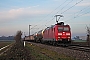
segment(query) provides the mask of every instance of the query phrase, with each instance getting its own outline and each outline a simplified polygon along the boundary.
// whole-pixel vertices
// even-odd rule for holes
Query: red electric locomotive
[[[43,33],[43,37],[42,41],[44,41],[54,44],[54,45],[62,43],[67,44],[67,43],[71,43],[71,35],[70,26],[68,25],[64,25],[64,22],[59,22],[61,23],[58,23],[52,26],[45,29]]]

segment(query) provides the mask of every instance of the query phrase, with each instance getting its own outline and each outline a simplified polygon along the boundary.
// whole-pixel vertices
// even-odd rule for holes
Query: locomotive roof
[[[45,30],[47,30],[54,27],[55,26],[70,26],[68,25],[62,25],[54,24],[56,25],[51,25],[51,26],[46,28]]]
[[[64,22],[60,22],[54,25],[50,25],[52,26],[45,28],[45,30],[47,30],[51,28],[54,28],[55,26],[70,26],[68,25],[69,24],[65,25]]]
[[[46,28],[45,30],[47,30],[54,27],[56,25],[51,25],[51,26]]]
[[[68,24],[66,25],[63,23],[65,22],[60,22],[54,25],[64,26],[70,26]]]
[[[36,33],[41,33],[45,30],[44,29],[39,31]]]

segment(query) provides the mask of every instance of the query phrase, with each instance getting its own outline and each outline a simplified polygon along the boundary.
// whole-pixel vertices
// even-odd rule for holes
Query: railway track
[[[90,52],[90,47],[86,46],[81,46],[78,44],[74,45],[76,44],[67,45],[65,44],[61,44],[58,46],[65,48],[75,50],[87,52]]]
[[[65,48],[76,50],[87,52],[90,52],[90,48],[88,47],[76,46],[73,45],[72,47],[72,45]]]
[[[90,52],[90,48],[87,46],[81,46],[78,44],[73,44],[69,45],[63,44],[61,44],[56,47],[61,47],[74,50],[82,51],[86,52]],[[47,44],[46,45],[52,46],[54,45]],[[37,43],[40,44],[42,43]],[[33,41],[32,43],[34,43]],[[37,44],[36,42],[35,44]]]
[[[7,51],[9,49],[6,47],[9,47],[11,45],[6,45],[8,46],[2,47],[0,50],[0,51],[4,50],[5,49],[6,50],[2,52],[0,54],[1,55]],[[7,48],[7,49],[6,49],[4,48]]]
[[[13,44],[8,44],[10,45],[5,46],[0,49],[0,55],[4,54],[5,53],[11,48]]]

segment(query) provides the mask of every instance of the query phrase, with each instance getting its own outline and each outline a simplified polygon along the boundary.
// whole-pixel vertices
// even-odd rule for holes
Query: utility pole
[[[65,17],[63,15],[59,15],[55,15],[57,24],[60,18],[61,17]],[[59,16],[58,20],[57,18]]]
[[[29,25],[29,37],[30,35],[30,26],[32,25]]]

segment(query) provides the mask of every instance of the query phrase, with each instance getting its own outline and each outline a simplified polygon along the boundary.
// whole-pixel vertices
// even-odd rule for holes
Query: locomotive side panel
[[[55,34],[53,30],[55,29],[53,28],[47,28],[49,29],[45,29],[43,36],[43,40],[46,41],[54,41],[52,40],[56,37],[54,37],[55,35],[53,34]]]

